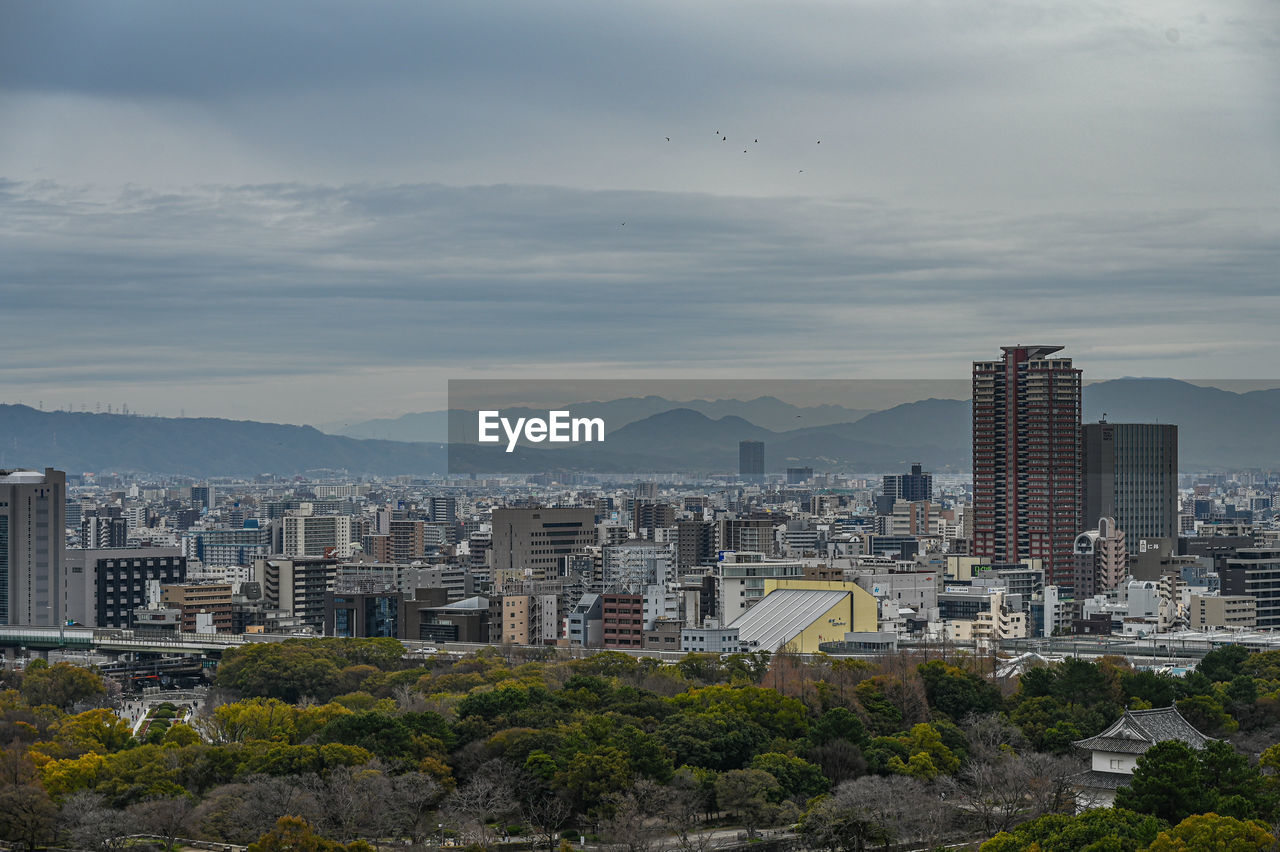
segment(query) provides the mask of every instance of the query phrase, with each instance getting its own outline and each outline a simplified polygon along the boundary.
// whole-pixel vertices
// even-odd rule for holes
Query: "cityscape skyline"
[[[1273,0],[1139,0],[1086,4],[1057,0],[720,0],[419,2],[0,0],[0,730],[6,731],[0,838],[3,848],[644,852],[1121,849],[1280,849],[1280,336],[1280,4]]]

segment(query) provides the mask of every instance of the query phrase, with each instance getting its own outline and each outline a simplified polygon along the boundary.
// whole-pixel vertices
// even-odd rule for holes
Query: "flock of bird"
[[[714,135],[720,138],[720,142],[728,143],[728,136],[717,129]],[[672,137],[668,136],[664,136],[666,143],[672,142]],[[754,137],[751,144],[759,144],[759,139]],[[749,147],[742,150],[744,154],[749,153]],[[817,139],[814,144],[821,145],[821,139]],[[806,171],[798,168],[797,173],[802,174]],[[626,221],[620,222],[620,227],[626,225]]]
[[[720,137],[722,142],[727,142],[727,135],[722,134],[721,131],[717,130],[714,135]],[[671,138],[669,135],[665,137],[666,142],[671,143]],[[759,144],[759,139],[754,137],[753,144]],[[743,148],[743,154],[749,153],[749,148]],[[816,144],[822,144],[820,139],[816,140]],[[803,173],[804,169],[799,169],[798,172]]]

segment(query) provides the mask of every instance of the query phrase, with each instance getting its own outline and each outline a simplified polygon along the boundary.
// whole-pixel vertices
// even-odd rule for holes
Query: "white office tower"
[[[43,473],[25,470],[0,470],[0,624],[54,626],[63,622],[64,610],[61,596],[65,521],[65,473],[47,467]]]

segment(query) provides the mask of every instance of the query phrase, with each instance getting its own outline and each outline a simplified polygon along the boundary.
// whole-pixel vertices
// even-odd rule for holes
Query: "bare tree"
[[[848,792],[856,797],[871,819],[884,828],[886,845],[900,842],[922,840],[925,833],[936,825],[941,807],[941,791],[922,781],[905,776],[894,775],[885,777],[867,775],[848,784]]]
[[[459,828],[467,839],[486,850],[492,845],[494,838],[488,823],[512,812],[515,805],[513,793],[508,778],[508,769],[502,761],[494,759],[480,766],[465,785],[448,796],[444,804],[444,811],[448,816],[450,822]]]
[[[423,842],[431,836],[437,827],[436,810],[444,794],[443,788],[433,776],[419,772],[409,772],[389,778],[389,789],[384,807],[392,826],[414,843]]]
[[[809,847],[837,852],[860,852],[885,840],[887,831],[873,819],[867,810],[863,808],[850,788],[854,781],[842,783],[832,794],[820,798],[806,813],[801,823],[801,834]]]
[[[902,724],[906,727],[929,720],[930,711],[923,683],[918,671],[919,664],[924,661],[915,655],[904,652],[886,655],[881,661],[881,687],[886,699],[898,709],[902,717]]]
[[[621,852],[655,852],[663,847],[662,838],[666,829],[663,821],[653,816],[665,810],[668,790],[647,778],[636,781],[629,789],[609,797],[613,813],[605,823],[604,831],[612,846]]]
[[[1069,757],[1037,752],[1027,752],[1022,759],[1026,787],[1029,818],[1035,818],[1046,814],[1064,812],[1073,806],[1071,777],[1084,769],[1082,760]]]
[[[151,834],[164,840],[166,848],[172,848],[177,838],[183,836],[194,810],[194,802],[186,796],[170,798],[157,798],[138,803],[130,807],[127,812],[128,822],[138,831]]]
[[[22,844],[23,848],[34,850],[53,837],[57,813],[56,808],[43,788],[33,785],[24,785],[0,788],[0,838]]]
[[[1012,752],[1022,753],[1027,746],[1027,741],[1021,730],[998,713],[990,713],[980,714],[972,713],[963,718],[961,726],[965,732],[971,758],[977,760],[989,760]]]
[[[392,696],[396,702],[400,713],[417,712],[422,712],[428,709],[428,705],[425,696],[408,684],[399,684],[392,691]]]
[[[200,835],[237,843],[252,842],[272,829],[280,817],[287,815],[299,816],[311,824],[319,823],[321,813],[310,787],[316,781],[313,775],[292,776],[251,776],[243,782],[224,785],[210,791],[192,814],[191,823]]]
[[[855,852],[879,845],[887,847],[902,842],[918,842],[929,846],[937,843],[948,822],[948,810],[941,800],[940,791],[933,786],[906,776],[866,776],[840,784],[833,793],[816,804],[805,817],[804,833],[814,845],[829,849]]]
[[[58,820],[59,837],[65,845],[95,852],[104,852],[121,848],[126,844],[126,835],[132,831],[129,821],[123,812],[107,806],[103,796],[87,791],[80,791],[68,797],[62,804]]]
[[[521,820],[533,831],[537,844],[542,844],[550,852],[555,849],[557,837],[572,815],[572,807],[564,797],[548,790],[536,789],[524,798],[520,805]]]
[[[980,823],[985,833],[992,835],[1013,826],[1020,812],[1025,806],[1025,794],[1019,758],[1015,755],[997,756],[984,760],[969,761],[948,784],[949,793],[961,808]]]
[[[1022,754],[1007,751],[988,754],[987,758],[970,760],[948,785],[961,808],[979,820],[984,831],[991,834],[1006,830],[1023,821],[1064,809],[1069,801],[1068,778],[1080,768],[1076,760],[1034,752]]]
[[[367,834],[377,818],[378,809],[391,789],[385,774],[369,764],[359,767],[338,766],[331,769],[322,777],[313,776],[311,787],[321,814],[320,825],[343,841],[348,841]]]
[[[712,836],[711,832],[699,831],[709,804],[709,795],[692,771],[686,767],[676,772],[668,786],[668,793],[662,813],[668,829],[674,836],[677,848],[685,852],[706,852],[711,846]]]

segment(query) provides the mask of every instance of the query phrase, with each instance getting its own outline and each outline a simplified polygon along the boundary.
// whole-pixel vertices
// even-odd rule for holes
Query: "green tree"
[[[417,735],[402,719],[377,712],[361,712],[336,717],[315,734],[315,741],[324,744],[334,743],[361,747],[387,761],[416,762],[433,753],[443,753],[443,744],[433,738]]]
[[[779,753],[774,752],[757,755],[750,764],[750,768],[766,771],[778,781],[780,798],[796,798],[802,804],[813,797],[829,791],[830,784],[819,767],[803,759]]]
[[[1131,700],[1136,699],[1144,702],[1151,707],[1167,707],[1173,704],[1177,698],[1181,697],[1181,685],[1175,677],[1151,671],[1137,671],[1124,674],[1121,680],[1123,693]]]
[[[1206,743],[1197,755],[1201,763],[1203,784],[1212,792],[1211,809],[1221,815],[1243,819],[1270,818],[1275,812],[1275,797],[1269,789],[1259,769],[1227,742],[1217,740]]]
[[[1147,852],[1246,852],[1250,850],[1268,850],[1273,848],[1276,840],[1263,823],[1255,821],[1244,821],[1210,812],[1206,814],[1190,816],[1171,829],[1161,832],[1149,846]]]
[[[1213,791],[1205,786],[1203,765],[1197,753],[1181,741],[1171,740],[1155,744],[1139,757],[1130,784],[1117,790],[1115,807],[1152,815],[1169,823],[1176,823],[1189,815],[1208,811],[1213,803]]]
[[[1010,832],[1001,832],[980,847],[980,852],[1137,852],[1152,842],[1163,826],[1155,817],[1118,808],[1093,809],[1076,816],[1053,814],[1026,823]]]
[[[59,662],[52,665],[29,666],[22,680],[21,693],[25,701],[32,706],[50,705],[67,710],[80,703],[100,700],[107,695],[106,686],[100,677],[89,669],[66,662]]]
[[[340,667],[331,654],[327,654],[319,643],[290,640],[282,643],[250,643],[226,650],[218,666],[217,681],[219,685],[251,698],[275,698],[293,705],[306,695],[326,700],[335,695]]]
[[[763,749],[769,739],[768,732],[750,719],[738,719],[711,714],[682,712],[667,718],[656,731],[656,737],[673,753],[675,765],[689,765],[722,771],[741,768]]]
[[[759,827],[769,823],[778,811],[773,803],[782,798],[781,786],[773,775],[757,768],[724,772],[716,781],[716,798],[720,807],[737,817],[747,830],[749,839],[754,838]]]
[[[1178,701],[1176,705],[1179,712],[1193,727],[1205,734],[1214,735],[1235,731],[1238,725],[1215,698],[1205,695],[1194,695]]]
[[[785,696],[772,689],[747,685],[734,687],[718,685],[688,691],[674,697],[672,701],[675,706],[684,710],[734,718],[743,721],[752,720],[772,735],[790,739],[802,736],[807,732],[808,715],[804,704],[797,699]]]
[[[630,786],[634,779],[635,773],[625,752],[615,747],[602,747],[590,752],[580,753],[574,756],[556,776],[556,784],[571,795],[575,809],[578,813],[599,809],[611,795]]]
[[[51,758],[61,758],[76,757],[91,752],[106,754],[125,748],[133,739],[130,725],[109,709],[99,708],[58,720],[51,728],[52,737],[50,741],[35,744],[32,750]]]
[[[928,702],[931,708],[948,716],[954,720],[959,720],[972,713],[982,714],[999,710],[1003,702],[998,688],[986,679],[958,667],[936,660],[919,665],[918,670],[923,681]]]
[[[200,734],[192,727],[183,723],[175,723],[165,733],[162,744],[166,745],[185,746],[195,745],[202,742]]]
[[[828,710],[811,724],[808,736],[810,743],[816,746],[837,740],[845,740],[863,748],[869,740],[866,729],[861,720],[854,712],[842,707],[836,707]]]
[[[201,724],[212,741],[219,743],[238,743],[253,740],[268,740],[284,742],[296,742],[295,708],[277,698],[252,698],[217,706],[209,716],[202,719]]]
[[[1195,670],[1214,682],[1229,682],[1242,672],[1242,665],[1249,656],[1248,650],[1241,645],[1225,645],[1209,652],[1201,660]]]

